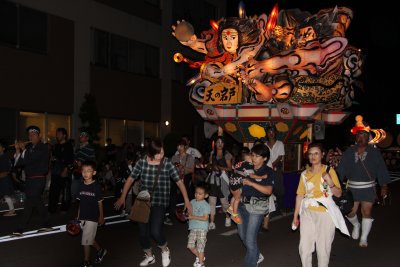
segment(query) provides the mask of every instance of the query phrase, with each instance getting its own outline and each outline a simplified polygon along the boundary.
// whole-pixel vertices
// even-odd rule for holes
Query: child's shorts
[[[242,185],[242,180],[243,178],[242,177],[232,176],[231,178],[230,176],[229,182],[229,186],[230,190],[235,191],[241,188],[242,188],[243,184]]]
[[[85,220],[87,221],[81,221],[82,235],[82,239],[81,244],[84,245],[93,245],[96,235],[98,223],[97,222],[89,221]]]
[[[192,229],[189,234],[187,248],[191,249],[196,248],[198,252],[202,253],[204,252],[207,239],[207,230],[197,229]]]

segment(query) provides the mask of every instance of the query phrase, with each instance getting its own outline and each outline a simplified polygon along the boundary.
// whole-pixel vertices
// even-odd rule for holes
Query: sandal
[[[4,217],[10,217],[15,216],[18,214],[13,210],[11,211],[9,211],[3,214]]]
[[[240,216],[238,215],[240,214],[233,214],[232,213],[231,218],[236,224],[242,224],[242,220]]]
[[[228,212],[231,216],[232,215],[234,214],[233,207],[232,206],[229,206],[227,210],[227,214]]]

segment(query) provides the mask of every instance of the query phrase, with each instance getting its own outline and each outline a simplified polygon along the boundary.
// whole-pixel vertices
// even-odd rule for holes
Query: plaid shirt
[[[141,180],[140,191],[146,190],[150,192],[152,199],[152,205],[159,206],[168,207],[169,203],[170,189],[171,178],[175,182],[179,182],[179,175],[175,166],[171,162],[168,158],[164,158],[164,165],[160,172],[157,185],[156,184],[155,192],[151,192],[153,188],[153,184],[157,174],[159,165],[152,165],[148,164],[146,158],[139,160],[135,165],[130,176],[135,180]]]

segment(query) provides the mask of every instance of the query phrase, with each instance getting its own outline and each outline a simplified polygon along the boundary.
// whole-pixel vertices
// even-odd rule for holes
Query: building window
[[[129,49],[129,39],[116,35],[111,34],[111,47],[110,51],[111,61],[111,68],[116,70],[127,71],[128,71]]]
[[[125,142],[125,121],[123,120],[112,119],[108,119],[107,128],[108,135],[107,138],[111,138],[114,144],[120,146]]]
[[[127,143],[132,143],[136,146],[140,146],[143,141],[143,121],[127,121],[126,125],[127,129],[126,134],[127,132]]]
[[[0,4],[0,42],[1,42],[5,44],[11,45],[15,47],[17,44],[18,20],[17,9],[17,7],[15,3],[13,3],[5,1],[1,1]]]
[[[101,122],[101,130],[98,135],[99,139],[98,142],[101,146],[105,145],[106,141],[107,131],[107,119],[102,119]]]
[[[33,50],[38,52],[45,53],[47,49],[47,15],[41,12],[21,6],[19,9],[19,47],[25,49]]]
[[[47,14],[42,12],[38,11],[6,1],[0,1],[0,42],[14,47],[33,51],[41,53],[46,53],[47,49]]]
[[[147,45],[143,43],[135,41],[131,41],[129,50],[130,54],[129,62],[130,66],[130,72],[143,75],[155,77],[159,77],[160,56],[159,49],[153,46]]]
[[[159,77],[160,73],[160,51],[158,47],[149,45],[120,36],[101,31],[96,29],[92,29],[91,38],[92,38],[91,63],[95,65],[121,71],[127,71],[136,74],[154,77]]]
[[[109,34],[106,32],[98,30],[93,30],[91,31],[92,43],[92,64],[93,64],[104,67],[108,67],[109,49]]]
[[[153,122],[144,122],[144,137],[150,137],[154,138],[155,137],[159,137],[159,123]]]
[[[115,119],[103,119],[102,130],[99,135],[100,139],[100,145],[104,146],[106,138],[110,137],[115,145],[121,146],[125,143],[134,143],[136,147],[142,145],[145,137],[159,137],[159,123],[155,122],[136,121]]]

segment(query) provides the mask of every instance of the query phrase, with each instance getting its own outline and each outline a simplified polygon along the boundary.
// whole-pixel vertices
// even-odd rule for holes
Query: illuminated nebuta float
[[[196,36],[192,25],[185,21],[178,21],[177,25],[172,26],[174,35],[181,43],[206,56],[203,61],[193,61],[178,53],[174,55],[175,62],[187,62],[191,68],[199,68],[199,74],[186,82],[190,89],[190,100],[198,112],[205,120],[214,122],[240,142],[251,142],[266,135],[265,128],[273,123],[278,131],[278,138],[290,143],[307,141],[309,125],[317,121],[327,124],[339,124],[350,114],[344,110],[351,105],[361,72],[362,62],[360,50],[348,44],[345,33],[353,17],[353,12],[347,7],[338,7],[321,10],[315,15],[297,9],[279,10],[277,4],[268,16],[264,14],[252,17],[246,16],[243,5],[239,5],[239,17],[222,18],[218,22],[210,20],[211,28],[202,32],[201,38]]]

